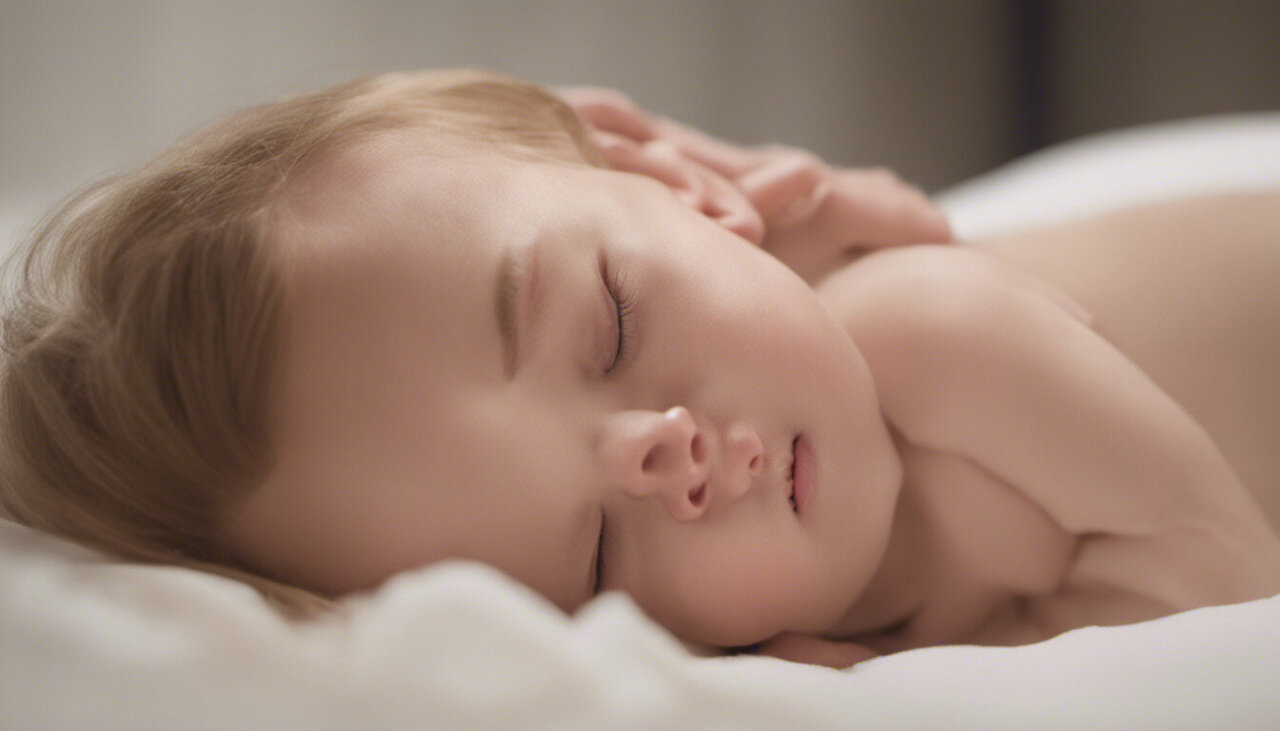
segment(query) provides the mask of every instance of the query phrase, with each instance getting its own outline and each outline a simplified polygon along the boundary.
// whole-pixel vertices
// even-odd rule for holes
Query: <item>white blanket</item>
[[[398,576],[374,594],[351,601],[348,615],[315,624],[289,625],[242,584],[181,569],[129,565],[0,520],[0,728],[492,728],[531,727],[686,728],[1259,728],[1280,728],[1280,597],[1239,605],[1198,610],[1139,625],[1081,630],[1023,648],[941,647],[890,655],[841,672],[758,657],[694,659],[622,595],[604,595],[570,618],[533,593],[483,565],[455,561]],[[1170,195],[1228,188],[1280,186],[1280,114],[1181,123],[1105,136],[1048,151],[967,184],[942,198],[960,236],[968,236]]]

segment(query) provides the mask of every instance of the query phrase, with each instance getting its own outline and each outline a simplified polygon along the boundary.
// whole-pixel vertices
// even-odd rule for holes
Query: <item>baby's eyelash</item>
[[[604,562],[605,518],[602,512],[595,558],[594,573],[594,577],[592,589],[592,595],[598,595],[603,587]]]
[[[622,279],[615,270],[610,267],[607,257],[602,257],[602,275],[609,295],[614,302],[617,322],[617,342],[614,357],[604,373],[613,374],[626,363],[632,350],[632,332],[635,315],[635,302],[634,293],[629,291]]]

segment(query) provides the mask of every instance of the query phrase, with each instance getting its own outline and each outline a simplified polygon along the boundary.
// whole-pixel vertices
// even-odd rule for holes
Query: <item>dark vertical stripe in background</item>
[[[1009,15],[1012,20],[1012,35],[1011,72],[1016,117],[1011,126],[1014,136],[1013,142],[1016,154],[1026,154],[1046,146],[1051,142],[1050,115],[1052,111],[1051,44],[1052,3],[1048,0],[1009,0]]]

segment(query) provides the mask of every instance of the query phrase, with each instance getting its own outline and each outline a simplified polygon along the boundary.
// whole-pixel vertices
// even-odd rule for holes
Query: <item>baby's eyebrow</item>
[[[519,261],[514,248],[506,248],[503,253],[497,269],[497,276],[495,286],[495,311],[498,329],[503,347],[503,367],[505,376],[509,380],[513,377],[516,369],[518,340],[517,319],[515,309],[521,281]]]
[[[503,251],[497,269],[495,284],[495,314],[503,349],[503,367],[506,378],[511,380],[519,368],[521,348],[529,348],[529,342],[522,342],[521,334],[526,338],[536,338],[537,307],[540,296],[539,241],[535,240],[531,243],[523,243],[510,246]]]

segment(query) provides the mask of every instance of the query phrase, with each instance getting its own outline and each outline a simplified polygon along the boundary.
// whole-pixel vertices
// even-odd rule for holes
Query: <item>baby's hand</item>
[[[900,245],[950,242],[952,233],[945,218],[923,193],[886,169],[833,169],[807,151],[792,148],[772,146],[758,149],[761,163],[733,180],[761,214],[766,226],[763,247],[788,265],[812,285],[866,249]]]
[[[844,669],[863,661],[878,656],[875,652],[863,646],[850,642],[833,641],[795,633],[783,632],[759,646],[756,653],[794,662]]]
[[[676,122],[646,113],[622,93],[607,89],[583,87],[559,90],[561,94],[592,127],[595,140],[602,146],[611,165],[668,181],[722,177],[731,182],[765,223],[761,238],[746,237],[763,246],[812,284],[865,248],[950,241],[951,233],[945,218],[923,193],[884,169],[832,169],[812,154],[795,148],[772,146],[750,149],[733,145]]]

